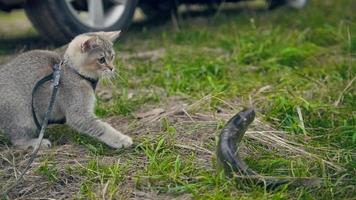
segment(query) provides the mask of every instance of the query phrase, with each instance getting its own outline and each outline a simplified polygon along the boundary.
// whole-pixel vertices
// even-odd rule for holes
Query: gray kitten
[[[111,44],[118,38],[120,31],[115,32],[100,32],[83,34],[76,37],[70,42],[64,56],[62,68],[60,84],[55,105],[49,120],[55,122],[65,121],[70,126],[79,132],[87,134],[98,139],[111,147],[116,148],[129,147],[132,143],[132,139],[128,136],[121,133],[106,123],[97,118],[94,113],[95,96],[93,87],[89,80],[97,81],[100,77],[113,75],[115,69],[113,64],[115,52]],[[22,54],[7,64],[0,67],[0,132],[7,134],[14,145],[24,149],[35,146],[36,142],[36,127],[31,110],[31,104],[32,90],[37,81],[51,73],[53,65],[61,61],[61,57],[55,52],[39,50],[35,50]],[[51,91],[50,82],[46,82],[34,95],[34,107],[40,124],[42,120],[49,104]],[[52,146],[49,140],[43,139],[42,146],[48,147]]]

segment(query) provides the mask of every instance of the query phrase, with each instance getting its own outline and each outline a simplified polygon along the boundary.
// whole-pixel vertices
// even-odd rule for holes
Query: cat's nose
[[[111,64],[108,64],[107,67],[108,68],[112,71],[116,70],[115,69],[115,66]]]

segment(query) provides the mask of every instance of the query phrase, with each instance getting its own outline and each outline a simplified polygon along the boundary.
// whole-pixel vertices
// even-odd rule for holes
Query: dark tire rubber
[[[126,6],[125,10],[119,20],[116,21],[112,26],[102,29],[98,29],[90,27],[82,23],[73,16],[65,2],[65,0],[27,0],[25,6],[25,10],[28,17],[41,36],[42,36],[49,41],[58,44],[63,44],[68,42],[74,37],[79,34],[87,32],[104,31],[122,30],[126,30],[129,26],[132,20],[137,4],[137,0],[129,0]]]

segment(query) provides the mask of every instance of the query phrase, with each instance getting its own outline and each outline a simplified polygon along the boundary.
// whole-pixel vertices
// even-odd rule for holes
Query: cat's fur
[[[94,113],[95,96],[94,91],[89,81],[82,76],[93,79],[98,79],[103,76],[110,76],[114,74],[114,52],[112,44],[118,36],[120,32],[99,32],[95,33],[89,33],[80,35],[73,39],[69,45],[64,55],[59,89],[55,105],[50,118],[51,122],[65,119],[67,124],[79,132],[87,134],[98,139],[111,147],[116,148],[127,147],[132,144],[132,139],[128,136],[124,135],[106,123],[97,118]],[[0,67],[0,132],[7,134],[14,145],[25,149],[35,145],[36,141],[36,126],[31,111],[31,102],[32,90],[36,82],[45,76],[52,73],[52,65],[60,62],[62,58],[55,52],[39,50],[35,50],[20,55],[7,64]],[[51,82],[47,82],[35,94],[34,99],[35,111],[40,122],[42,121],[50,100],[51,88],[50,86]],[[51,143],[47,140],[43,140],[42,146],[50,147]],[[105,57],[106,62],[101,65],[99,59]]]

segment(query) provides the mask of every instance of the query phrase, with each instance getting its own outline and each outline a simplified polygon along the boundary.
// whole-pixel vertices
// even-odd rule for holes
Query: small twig
[[[196,122],[195,121],[187,111],[183,108],[182,111],[189,117],[192,122]]]
[[[196,101],[188,106],[187,109],[190,110],[191,110],[197,107],[203,103],[211,99],[212,97],[210,93],[209,95],[207,95],[203,97],[197,101]]]
[[[108,187],[110,180],[108,180],[104,186],[103,190],[102,191],[102,199],[105,200],[106,199],[106,195]]]
[[[1,158],[7,162],[11,165],[13,165],[13,163],[4,156],[4,155],[0,153]]]
[[[14,173],[15,178],[18,179],[16,165],[15,161],[15,157],[12,151],[11,150],[12,160],[12,165]]]
[[[72,157],[76,157],[79,155],[65,152],[59,152],[59,150],[54,151],[56,152],[52,152],[52,155],[59,156],[65,156]],[[48,151],[44,151],[37,154],[40,156],[45,155],[48,155]]]
[[[214,96],[211,97],[214,98],[217,100],[218,100],[229,107],[233,110],[234,110],[237,108],[226,101],[218,97]]]
[[[110,195],[108,200],[112,200],[113,198],[119,190],[119,186],[118,185],[115,189]]]
[[[195,146],[196,148],[201,150],[211,155],[213,155],[215,154],[211,151],[205,148],[199,146],[195,144],[193,144],[194,148]]]
[[[101,173],[97,171],[90,169],[82,165],[81,163],[76,160],[75,161],[78,165],[84,169],[85,169],[96,174],[101,175]]]
[[[253,98],[251,94],[247,97],[249,97],[249,106],[252,107],[253,107]]]
[[[356,75],[346,86],[342,92],[340,94],[338,98],[334,103],[334,107],[335,106],[337,107],[341,101],[341,99],[342,99],[345,92],[351,87],[352,83],[356,80]]]
[[[297,106],[296,108],[300,123],[300,127],[302,128],[303,132],[303,133],[306,137],[307,134],[305,128],[305,126],[301,110],[300,106]]]

